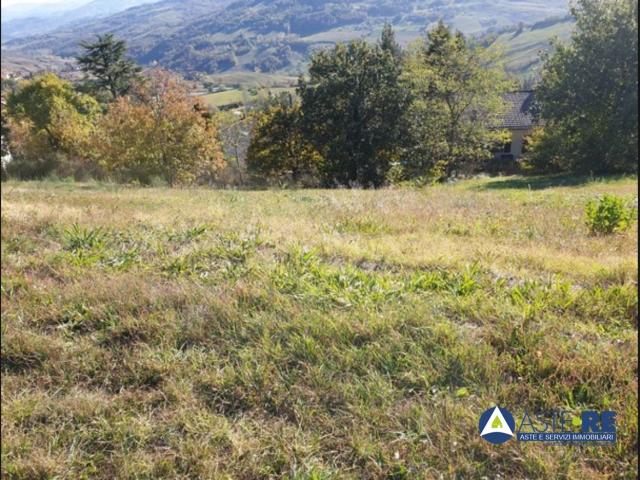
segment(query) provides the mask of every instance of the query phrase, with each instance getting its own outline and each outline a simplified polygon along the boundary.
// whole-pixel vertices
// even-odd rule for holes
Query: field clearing
[[[295,88],[291,87],[273,87],[271,88],[262,88],[257,91],[257,95],[253,95],[247,91],[235,89],[203,95],[199,97],[209,106],[216,107],[221,107],[238,103],[245,103],[257,100],[260,96],[267,97],[270,92],[273,96],[283,92],[295,93]]]
[[[498,49],[504,54],[503,63],[508,72],[523,76],[538,74],[542,64],[540,57],[541,52],[550,51],[552,38],[564,43],[568,42],[575,26],[573,21],[567,20],[543,28],[531,29],[527,28],[521,33],[517,35],[513,32],[503,33],[497,37],[491,48]]]
[[[272,73],[264,73],[244,71],[228,72],[224,73],[207,75],[202,78],[219,84],[232,85],[242,85],[248,88],[253,87],[253,88],[272,87],[294,86],[297,82],[297,76],[291,75]]]
[[[584,223],[584,204],[590,199],[607,192],[637,201],[637,178],[510,177],[478,179],[421,189],[240,191],[125,187],[95,183],[7,182],[2,184],[2,478],[288,478],[292,479],[535,478],[637,478],[637,222],[625,233],[602,237],[589,235]],[[497,402],[515,413],[562,408],[577,416],[584,409],[616,411],[619,442],[611,446],[550,446],[514,442],[494,446],[479,438],[478,415]]]

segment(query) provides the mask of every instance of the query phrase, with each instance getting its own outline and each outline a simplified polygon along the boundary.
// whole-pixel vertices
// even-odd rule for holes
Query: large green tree
[[[302,118],[299,105],[275,104],[257,115],[257,119],[252,138],[247,154],[247,167],[250,172],[265,179],[282,181],[291,180],[297,184],[305,179],[307,184],[311,184],[317,179],[318,173],[322,165],[322,157],[306,138],[303,131],[301,123]]]
[[[378,186],[383,182],[390,163],[398,157],[401,128],[401,118],[406,107],[405,92],[400,84],[401,67],[394,41],[387,29],[384,41],[372,46],[363,41],[353,41],[346,44],[339,44],[333,49],[316,53],[311,60],[308,82],[301,79],[298,89],[306,135],[324,158],[322,169],[323,182],[327,185],[347,185]]]
[[[411,102],[406,115],[407,141],[404,165],[409,176],[439,177],[446,176],[457,170],[478,168],[483,162],[491,157],[492,145],[505,140],[504,133],[493,128],[499,115],[504,107],[501,94],[511,86],[500,66],[495,66],[493,55],[477,46],[472,45],[461,33],[453,31],[442,22],[427,33],[427,39],[416,42],[410,49],[407,55],[403,79],[411,95]]]
[[[637,171],[638,163],[638,0],[579,0],[572,12],[576,19],[576,28],[569,44],[556,44],[555,52],[546,57],[540,86],[537,93],[542,115],[546,122],[545,130],[537,139],[533,159],[534,165],[542,169],[568,170],[582,173],[622,171]]]
[[[98,88],[108,92],[113,99],[125,94],[140,80],[139,74],[141,69],[133,61],[126,57],[127,48],[125,41],[116,39],[112,33],[98,36],[95,42],[84,42],[80,44],[86,53],[76,58],[83,71],[92,75],[95,79],[93,80]]]
[[[77,92],[70,83],[50,73],[21,83],[16,90],[8,95],[6,109],[3,108],[3,115],[7,115],[9,127],[11,131],[9,142],[14,159],[8,167],[18,175],[26,177],[37,177],[47,175],[57,168],[59,174],[69,174],[70,162],[74,162],[78,166],[87,162],[86,143],[101,112],[100,104],[90,96]]]

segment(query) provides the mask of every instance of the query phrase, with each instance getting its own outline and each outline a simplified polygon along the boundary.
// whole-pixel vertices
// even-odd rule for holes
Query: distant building
[[[505,113],[500,118],[497,128],[508,130],[511,134],[511,139],[498,151],[494,152],[496,160],[516,161],[526,150],[526,139],[541,122],[535,117],[533,112],[534,104],[534,92],[531,90],[508,92],[503,97],[507,106]]]

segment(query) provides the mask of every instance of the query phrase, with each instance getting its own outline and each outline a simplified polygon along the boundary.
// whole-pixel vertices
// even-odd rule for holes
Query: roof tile
[[[507,93],[503,97],[506,104],[506,111],[501,117],[497,127],[502,128],[527,129],[540,124],[533,114],[534,100],[534,91],[516,91]]]

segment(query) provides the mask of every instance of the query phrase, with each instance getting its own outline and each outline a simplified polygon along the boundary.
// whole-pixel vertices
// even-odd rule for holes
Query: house
[[[522,90],[506,93],[503,97],[506,104],[506,111],[500,118],[497,128],[508,130],[511,134],[511,138],[510,142],[506,143],[503,148],[498,151],[494,152],[496,160],[505,160],[516,161],[526,150],[526,139],[533,131],[535,127],[542,124],[540,120],[535,117],[534,112],[534,92],[531,90]]]

